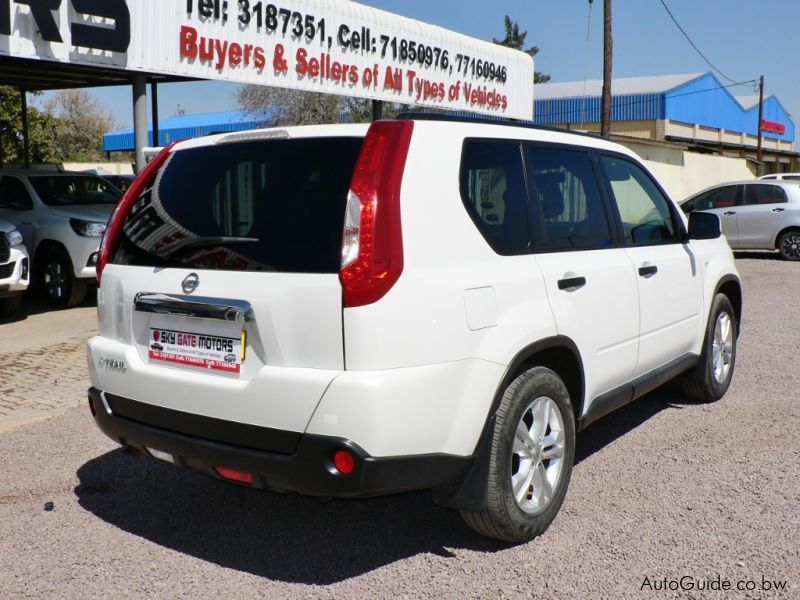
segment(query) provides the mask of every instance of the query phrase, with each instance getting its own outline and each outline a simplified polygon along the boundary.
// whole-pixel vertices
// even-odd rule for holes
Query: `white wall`
[[[128,175],[133,174],[133,168],[131,163],[120,163],[99,162],[95,163],[63,163],[62,168],[67,171],[98,171],[102,173],[117,175]]]
[[[625,141],[621,143],[636,152],[674,200],[681,201],[689,196],[710,186],[728,181],[754,179],[755,175],[748,161],[744,159],[697,153],[675,148],[638,143],[634,141]]]

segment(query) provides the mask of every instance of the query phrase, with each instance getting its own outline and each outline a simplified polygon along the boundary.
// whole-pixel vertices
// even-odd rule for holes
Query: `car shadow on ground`
[[[780,253],[776,251],[734,251],[734,259],[772,260],[777,261],[784,261]]]
[[[671,382],[600,419],[578,434],[576,442],[576,450],[575,463],[578,464],[646,422],[654,416],[666,410],[675,409],[679,410],[698,403],[683,395],[677,382]]]
[[[22,305],[16,313],[7,317],[0,317],[0,324],[19,322],[26,320],[28,317],[50,312],[65,310],[70,310],[66,309],[57,308],[47,303],[43,293],[36,290],[29,290],[24,293]],[[86,298],[77,307],[97,307],[97,297],[96,286],[91,285],[87,291]]]
[[[125,531],[165,547],[226,567],[278,581],[318,585],[337,583],[418,554],[430,554],[447,558],[454,556],[450,548],[496,553],[509,545],[482,538],[469,530],[456,512],[434,505],[429,492],[418,492],[365,500],[320,499],[252,490],[222,482],[202,474],[173,467],[145,457],[129,454],[120,449],[104,454],[84,464],[77,472],[80,482],[74,491],[81,506],[101,519]],[[579,463],[665,409],[679,408],[688,401],[675,389],[663,388],[602,419],[579,435],[576,458]]]

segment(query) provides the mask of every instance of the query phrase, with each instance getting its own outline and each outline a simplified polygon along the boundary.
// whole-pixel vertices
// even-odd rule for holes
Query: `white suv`
[[[23,242],[22,234],[10,223],[0,220],[0,317],[8,317],[18,310],[22,302],[22,294],[28,287],[30,275],[30,264],[28,254]]]
[[[108,218],[120,196],[120,192],[108,182],[96,176],[79,173],[28,170],[0,171],[0,218],[13,223],[22,234],[26,245],[33,258],[32,275],[45,294],[45,298],[54,306],[67,307],[76,305],[83,301],[89,285],[95,282],[97,253]]]
[[[113,214],[99,254],[99,335],[89,341],[90,407],[100,428],[115,441],[159,459],[253,487],[329,496],[362,496],[431,488],[438,503],[461,510],[467,523],[482,534],[509,541],[528,540],[545,530],[563,502],[572,469],[576,431],[678,375],[690,396],[711,402],[726,393],[733,373],[743,294],[731,254],[714,215],[692,214],[688,232],[681,213],[629,150],[599,138],[551,130],[413,115],[372,124],[274,129],[196,139],[167,148],[133,185]]]

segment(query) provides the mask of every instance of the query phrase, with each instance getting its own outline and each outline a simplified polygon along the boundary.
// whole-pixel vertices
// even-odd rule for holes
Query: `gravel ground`
[[[534,542],[510,548],[472,535],[454,512],[436,507],[425,492],[365,501],[331,501],[275,495],[234,487],[200,475],[125,454],[95,429],[86,406],[55,418],[0,435],[0,598],[177,597],[408,597],[600,597],[638,596],[797,597],[800,586],[800,442],[798,436],[800,370],[795,362],[800,350],[800,265],[776,261],[768,255],[747,254],[737,261],[745,282],[746,315],[733,387],[723,400],[710,406],[689,403],[672,388],[662,389],[592,426],[579,437],[578,460],[565,504],[551,528]],[[646,592],[682,575],[702,580],[755,581],[756,591],[728,593]],[[760,591],[763,579],[788,581],[785,592]]]

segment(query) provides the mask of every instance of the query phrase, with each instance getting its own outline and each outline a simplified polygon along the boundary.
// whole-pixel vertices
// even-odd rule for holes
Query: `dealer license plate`
[[[231,337],[224,335],[186,331],[164,327],[150,327],[149,346],[149,356],[151,360],[237,374],[240,373],[244,358],[243,349],[246,345],[244,330],[239,337]]]

